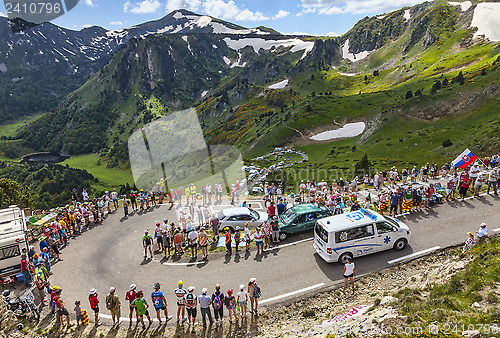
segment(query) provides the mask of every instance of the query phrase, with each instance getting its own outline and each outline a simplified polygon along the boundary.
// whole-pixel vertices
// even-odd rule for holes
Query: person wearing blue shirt
[[[48,251],[48,248],[44,248],[40,254],[41,260],[44,264],[46,268],[49,273],[50,275],[51,273],[51,266],[50,259]]]
[[[200,306],[202,318],[203,326],[205,329],[207,326],[206,319],[207,315],[210,322],[210,325],[212,325],[214,321],[211,313],[210,306],[212,303],[212,298],[206,294],[208,290],[206,290],[208,289],[204,288],[202,289],[202,293],[198,298],[198,299]]]
[[[44,247],[49,247],[47,242],[46,237],[44,237],[44,236],[40,238],[40,244],[39,242],[40,251],[42,251]]]
[[[160,311],[163,310],[166,318],[166,322],[167,322],[172,319],[172,316],[168,316],[167,302],[162,291],[160,291],[160,283],[155,283],[154,286],[154,292],[151,293],[152,302],[157,314],[157,318],[160,323],[162,322],[161,318]]]
[[[286,204],[282,201],[284,200],[280,200],[276,207],[277,207],[278,216],[279,215],[280,215],[284,212],[286,208]]]

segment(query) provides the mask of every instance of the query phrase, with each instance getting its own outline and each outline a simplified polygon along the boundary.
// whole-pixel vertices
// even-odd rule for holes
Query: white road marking
[[[300,243],[309,241],[314,240],[314,237],[310,238],[309,238],[302,240],[300,240],[295,242],[289,243],[282,245],[281,245],[266,249],[263,251],[269,251],[274,250],[285,247],[298,244]]]
[[[102,318],[112,320],[112,316],[111,315],[103,314],[99,313],[99,318]],[[120,321],[123,322],[130,322],[130,318],[128,317],[120,317]],[[151,318],[153,321],[154,322],[159,322],[158,319],[153,317],[153,314],[150,313]],[[144,318],[145,324],[149,323],[148,322],[147,318]],[[164,319],[162,314],[162,323],[165,323],[165,317]],[[132,320],[134,321],[136,320],[135,313]],[[171,322],[172,320],[168,321]]]
[[[500,228],[496,228],[498,229],[494,229],[493,232],[499,232],[500,230]]]
[[[263,304],[275,301],[284,298],[292,296],[298,294],[302,293],[319,288],[324,286],[325,284],[326,283],[321,283],[309,287],[291,292],[281,295],[270,298],[260,301],[259,300],[259,304]]]
[[[388,261],[388,264],[392,264],[408,259],[417,257],[437,250],[441,248],[440,246],[437,246],[427,249],[408,255],[392,260]]]
[[[411,215],[410,214],[409,212],[404,212],[406,213],[399,214],[394,217],[399,217],[407,215]]]

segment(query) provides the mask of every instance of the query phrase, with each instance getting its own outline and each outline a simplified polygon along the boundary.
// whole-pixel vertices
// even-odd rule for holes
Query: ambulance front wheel
[[[406,239],[400,238],[402,239],[399,239],[395,242],[394,247],[395,250],[400,251],[404,249],[407,243]]]

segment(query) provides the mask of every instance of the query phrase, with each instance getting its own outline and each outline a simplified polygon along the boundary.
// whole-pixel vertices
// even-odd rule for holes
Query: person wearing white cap
[[[187,288],[188,293],[184,296],[184,304],[186,308],[187,312],[188,321],[188,325],[193,325],[193,328],[196,324],[195,322],[197,313],[197,310],[196,312],[197,306],[197,298],[194,293],[195,286],[191,286]]]
[[[120,323],[121,311],[121,303],[117,294],[115,293],[116,289],[114,286],[109,289],[109,293],[106,297],[106,307],[110,312],[112,317],[113,325],[119,325]]]
[[[129,312],[130,310],[129,317],[130,321],[129,322],[129,327],[132,323],[132,318],[134,311],[136,314],[136,319],[138,323],[139,321],[139,317],[138,313],[137,308],[131,305],[132,303],[135,299],[137,294],[136,290],[136,286],[135,284],[131,284],[129,288],[129,290],[126,294],[125,299],[129,301]]]
[[[212,303],[211,297],[207,295],[208,289],[207,291],[207,287],[202,289],[202,294],[198,297],[198,301],[200,305],[200,308],[202,317],[203,327],[206,328],[207,326],[206,319],[207,315],[209,320],[211,326],[212,325],[214,321],[212,317],[210,306]]]
[[[242,318],[246,317],[247,313],[247,306],[248,298],[248,294],[245,290],[244,292],[244,286],[242,283],[240,286],[240,290],[237,294],[237,300],[240,310],[240,314]]]
[[[98,326],[102,324],[99,321],[99,306],[98,293],[96,289],[94,288],[90,290],[90,292],[89,297],[88,297],[91,309],[93,310],[95,319],[95,325]]]
[[[250,298],[251,308],[250,313],[257,315],[258,298],[261,296],[261,292],[256,282],[256,278],[250,278],[248,285],[248,295]]]
[[[488,236],[488,232],[486,227],[486,223],[484,222],[482,222],[478,231],[476,231],[477,237],[478,239],[477,244],[480,244],[484,242]]]

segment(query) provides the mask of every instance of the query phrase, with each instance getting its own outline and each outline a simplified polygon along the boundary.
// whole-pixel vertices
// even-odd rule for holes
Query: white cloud
[[[330,32],[325,35],[328,37],[337,37],[341,35],[335,32]]]
[[[286,17],[290,14],[290,12],[283,10],[279,10],[279,12],[272,18],[275,20],[280,19]]]
[[[344,12],[344,9],[339,7],[333,6],[331,7],[324,7],[319,9],[318,12],[320,14],[329,15],[333,15],[340,14]]]
[[[161,3],[157,0],[143,0],[143,1],[136,4],[137,5],[131,5],[133,4],[129,1],[128,1],[124,4],[123,9],[124,12],[130,12],[136,14],[147,14],[156,12],[156,11],[161,5]]]
[[[167,13],[180,9],[185,9],[191,11],[196,11],[200,8],[201,4],[201,0],[168,0],[166,6]]]
[[[83,28],[89,28],[93,26],[94,25],[87,24],[82,25]]]
[[[265,16],[262,12],[253,12],[247,9],[243,9],[235,18],[237,21],[265,21],[270,19],[271,18]]]
[[[0,12],[0,17],[6,17],[6,15],[2,12]]]
[[[227,20],[233,19],[239,21],[263,21],[271,19],[266,16],[261,12],[253,12],[248,9],[240,8],[231,0],[227,2],[222,0],[205,0],[202,6],[205,13],[211,16]]]
[[[110,22],[110,25],[123,25],[123,22],[119,21],[114,21]]]
[[[333,15],[345,13],[360,14],[371,14],[384,13],[404,7],[413,5],[424,2],[421,0],[393,0],[389,1],[385,0],[301,0],[302,4],[303,10],[296,15],[300,16],[305,13],[317,12],[317,13],[325,15]]]
[[[126,1],[123,6],[123,10],[124,12],[128,12],[129,8],[133,5],[129,2],[131,1]]]
[[[94,5],[92,1],[93,0],[85,0],[85,4],[90,7],[94,7]]]
[[[313,7],[306,7],[302,9],[301,12],[300,12],[295,15],[299,17],[305,14],[313,13],[317,12],[317,9]]]

